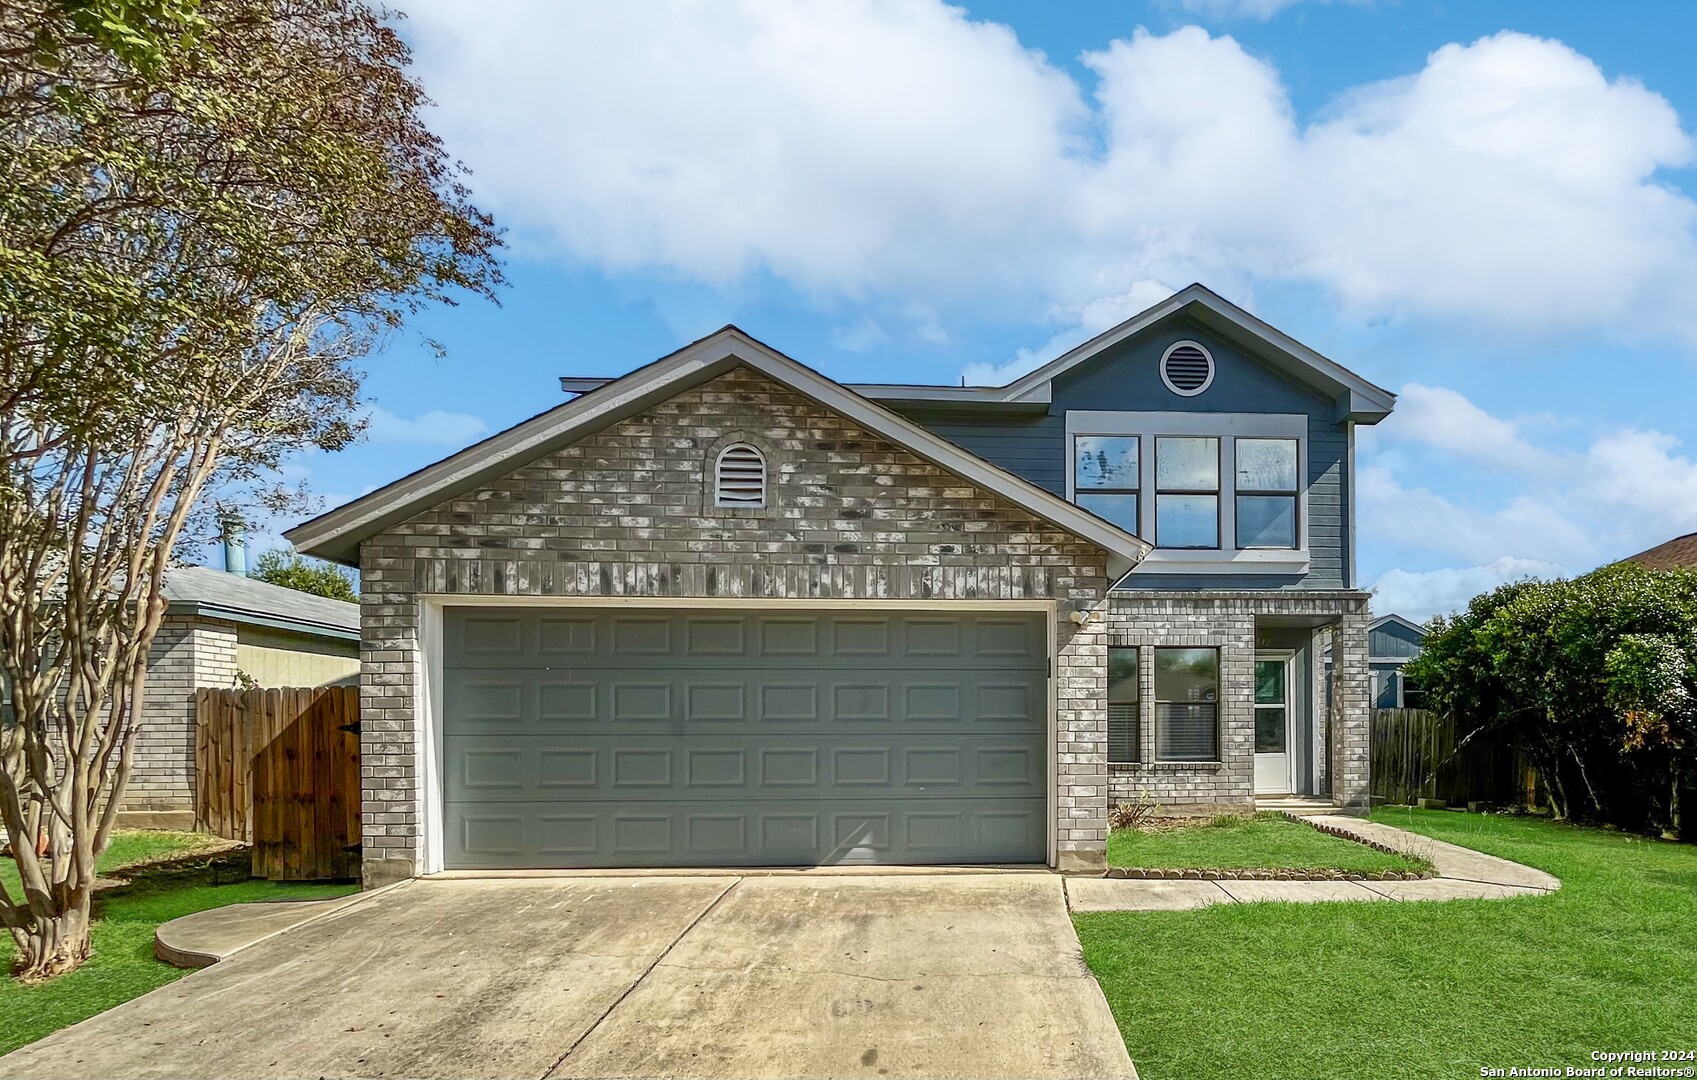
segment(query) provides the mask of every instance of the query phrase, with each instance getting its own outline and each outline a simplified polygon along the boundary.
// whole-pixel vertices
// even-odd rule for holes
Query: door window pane
[[[1158,490],[1174,489],[1185,491],[1217,491],[1219,484],[1219,446],[1216,437],[1163,437],[1157,439],[1156,455],[1157,485]]]
[[[1297,441],[1293,439],[1239,438],[1235,440],[1236,468],[1236,486],[1239,491],[1292,492],[1297,491]]]
[[[1296,548],[1296,495],[1239,495],[1236,500],[1237,545],[1241,548]]]
[[[1287,666],[1283,660],[1257,660],[1255,666],[1255,703],[1260,704],[1283,704],[1285,700],[1285,686]]]
[[[1156,505],[1156,543],[1162,548],[1217,548],[1219,544],[1218,495],[1158,494]]]
[[[1080,436],[1075,439],[1075,489],[1122,489],[1136,490],[1139,486],[1139,470],[1138,437]]]
[[[1075,500],[1078,506],[1134,534],[1139,531],[1138,512],[1138,498],[1137,494],[1105,493],[1079,493]]]
[[[1287,746],[1287,734],[1286,711],[1283,707],[1263,707],[1255,709],[1255,753],[1285,753]]]
[[[1154,649],[1156,757],[1163,760],[1184,761],[1219,761],[1217,710],[1219,679],[1219,656],[1217,648],[1159,648]]]

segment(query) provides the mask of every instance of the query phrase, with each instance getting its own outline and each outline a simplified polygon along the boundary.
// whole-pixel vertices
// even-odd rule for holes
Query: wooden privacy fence
[[[360,770],[358,690],[350,687],[239,690],[199,689],[196,693],[196,828],[253,845],[253,875],[278,880],[358,877],[360,829]]]
[[[1463,744],[1458,741],[1454,721],[1431,711],[1416,709],[1374,709],[1370,745],[1372,794],[1377,802],[1408,803],[1420,797],[1440,799],[1455,805],[1476,801],[1513,805],[1527,799],[1523,774],[1513,742],[1498,736],[1477,736]]]

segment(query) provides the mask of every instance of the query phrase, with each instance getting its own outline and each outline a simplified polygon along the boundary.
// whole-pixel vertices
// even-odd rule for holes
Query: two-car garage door
[[[1043,616],[1020,613],[732,610],[448,608],[443,621],[443,835],[447,868],[805,865],[845,863],[1039,863],[1046,860],[1047,633]]]

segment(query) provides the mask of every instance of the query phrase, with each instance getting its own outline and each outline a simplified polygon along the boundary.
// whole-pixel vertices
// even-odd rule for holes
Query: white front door
[[[1290,699],[1292,654],[1288,652],[1257,652],[1255,663],[1255,697],[1254,701],[1255,749],[1254,789],[1256,794],[1287,794],[1292,792],[1290,741]]]

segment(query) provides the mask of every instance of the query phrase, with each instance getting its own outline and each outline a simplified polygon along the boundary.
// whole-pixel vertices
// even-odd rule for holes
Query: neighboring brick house
[[[1395,398],[1195,285],[1006,387],[843,386],[730,327],[618,379],[561,379],[575,399],[290,531],[299,550],[360,567],[363,598],[362,728],[365,880],[373,884],[449,868],[945,862],[1102,866],[1112,802],[1148,796],[1171,808],[1244,807],[1261,795],[1308,795],[1361,807],[1367,796],[1367,599],[1353,581],[1353,426],[1388,416]],[[1340,660],[1323,688],[1319,655],[1329,643]]]
[[[195,690],[202,687],[233,688],[245,683],[263,686],[317,686],[357,677],[359,666],[359,606],[204,567],[170,569],[163,588],[169,605],[150,652],[143,719],[121,812],[125,824],[185,827],[193,824],[195,777]]]

